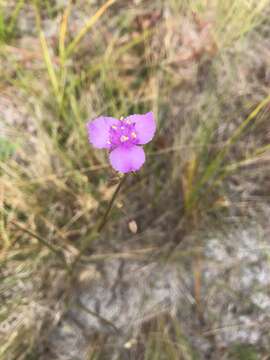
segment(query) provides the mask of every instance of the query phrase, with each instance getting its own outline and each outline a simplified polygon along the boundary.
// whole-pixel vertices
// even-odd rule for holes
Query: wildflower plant
[[[145,161],[145,153],[142,146],[153,139],[156,129],[156,124],[153,112],[149,112],[144,114],[137,114],[131,115],[125,118],[117,119],[112,117],[102,116],[88,122],[87,126],[89,142],[96,148],[101,149],[107,149],[109,152],[109,159],[112,166],[116,171],[122,174],[126,174],[121,179],[113,195],[106,211],[97,228],[98,234],[106,224],[110,211],[117,196],[125,180],[129,173],[137,171],[141,168]]]

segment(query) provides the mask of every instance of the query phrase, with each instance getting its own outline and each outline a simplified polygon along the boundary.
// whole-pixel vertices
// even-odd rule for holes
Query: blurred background
[[[148,360],[234,359],[245,360],[270,359],[269,318],[270,302],[269,232],[270,68],[270,2],[266,0],[44,0],[0,0],[0,360],[62,359],[67,360],[121,359]],[[127,178],[115,202],[106,226],[100,234],[94,230],[105,212],[119,181],[119,175],[110,167],[106,152],[93,149],[88,142],[85,122],[100,115],[119,117],[154,111],[158,127],[154,140],[145,147],[147,159],[143,169]]]

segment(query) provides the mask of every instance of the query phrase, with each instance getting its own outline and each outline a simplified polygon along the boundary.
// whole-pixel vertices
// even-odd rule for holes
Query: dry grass
[[[214,217],[222,216],[238,209],[239,203],[234,198],[241,199],[241,189],[236,195],[227,190],[230,182],[235,175],[248,192],[247,184],[256,182],[257,189],[266,188],[270,133],[267,124],[269,117],[269,47],[265,38],[269,29],[269,2],[265,0],[191,1],[125,2],[110,0],[89,6],[87,2],[59,6],[53,1],[4,3],[0,7],[0,89],[2,99],[0,105],[1,124],[0,149],[0,230],[1,234],[0,253],[1,270],[0,296],[1,302],[0,319],[4,325],[28,303],[35,303],[49,284],[44,285],[44,268],[65,269],[71,265],[76,255],[83,248],[86,255],[119,247],[131,236],[127,228],[128,221],[135,219],[140,227],[135,249],[154,246],[160,249],[184,240],[185,235],[202,228]],[[154,109],[159,127],[155,141],[147,147],[148,159],[142,171],[129,179],[120,196],[105,235],[98,236],[91,230],[104,211],[118,180],[117,176],[108,166],[105,154],[89,147],[85,130],[85,121],[99,114],[110,114],[116,117]],[[145,331],[146,335],[142,345],[137,347],[142,359],[178,359],[180,352],[183,359],[194,359],[196,354],[181,330],[181,325],[161,317]],[[31,351],[38,339],[43,320],[38,324],[31,323],[31,315],[29,322],[19,321],[8,330],[0,326],[0,359],[31,359]],[[198,304],[200,295],[200,271],[195,272],[197,290]],[[42,284],[41,288],[29,295],[28,286],[32,289],[34,283]],[[95,351],[89,358],[98,359],[103,357]],[[264,46],[262,56],[257,52]],[[252,174],[243,170],[252,168]]]

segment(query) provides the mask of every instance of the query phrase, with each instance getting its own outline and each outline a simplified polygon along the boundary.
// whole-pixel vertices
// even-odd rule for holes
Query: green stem
[[[113,206],[115,200],[120,190],[126,179],[128,175],[127,174],[123,176],[116,189],[111,199],[107,209],[97,229],[97,232],[100,233],[106,224],[108,219],[108,217]]]
[[[116,198],[121,188],[128,176],[128,174],[125,174],[120,181],[112,196],[107,209],[102,218],[96,229],[93,230],[94,237],[91,238],[91,239],[95,237],[95,234],[99,234],[103,229],[107,223],[110,212],[114,204]],[[82,255],[87,246],[88,246],[89,242],[88,242],[82,246],[79,252],[72,265],[72,271],[74,270]]]

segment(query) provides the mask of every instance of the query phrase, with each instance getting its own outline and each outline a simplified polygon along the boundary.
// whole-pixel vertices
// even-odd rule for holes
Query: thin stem
[[[107,209],[97,229],[97,232],[100,233],[106,224],[108,219],[108,217],[113,206],[115,200],[122,186],[127,178],[128,175],[127,174],[123,176],[116,189],[111,199]]]
[[[94,227],[93,232],[95,234],[99,234],[105,226],[107,222],[108,218],[109,215],[114,203],[117,196],[120,191],[121,188],[128,176],[128,174],[125,174],[120,181],[118,185],[113,194],[107,209],[102,218],[96,229],[96,231]],[[72,271],[74,270],[77,264],[81,258],[84,251],[88,245],[89,242],[88,241],[86,245],[85,243],[81,248],[79,252],[72,265]]]
[[[77,302],[78,307],[79,307],[86,312],[91,315],[97,318],[106,325],[108,325],[113,328],[116,333],[119,334],[120,334],[120,331],[112,322],[105,318],[93,311],[89,309],[78,299]]]
[[[67,269],[70,270],[70,269],[67,263],[64,255],[61,251],[57,249],[49,243],[43,238],[37,234],[28,229],[27,229],[18,223],[12,220],[10,220],[10,224],[11,223],[22,231],[34,238],[38,240],[43,246],[47,247],[47,248],[58,256],[64,264]]]

